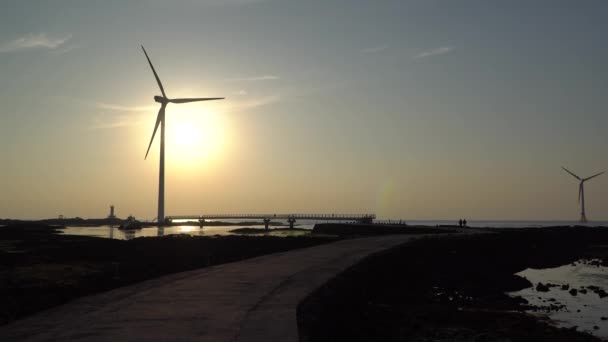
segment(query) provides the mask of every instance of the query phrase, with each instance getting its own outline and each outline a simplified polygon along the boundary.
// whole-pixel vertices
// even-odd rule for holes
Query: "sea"
[[[179,224],[179,220],[173,221],[179,225],[160,228],[156,227],[146,227],[139,230],[129,231],[123,231],[114,226],[72,226],[61,229],[62,233],[68,235],[80,235],[125,240],[141,237],[150,237],[180,234],[196,236],[235,235],[231,230],[240,228],[263,227],[263,225],[240,225],[241,220],[231,220],[227,219],[219,221],[235,224],[228,226],[212,226],[208,225],[203,227]],[[555,226],[576,226],[582,224],[577,221],[557,221],[553,220],[539,221],[509,220],[471,220],[467,222],[468,227],[489,228],[521,228],[528,227],[537,228]],[[437,226],[458,225],[457,220],[429,220],[379,219],[374,222],[388,224],[405,224],[413,226]],[[299,220],[294,227],[312,230],[317,223],[335,223],[340,221],[306,220]],[[307,232],[274,232],[270,231],[267,235],[282,236],[288,236],[305,234]],[[584,225],[589,226],[603,226],[608,227],[608,221],[592,221]],[[272,222],[279,222],[287,226],[287,222],[276,221]],[[277,227],[271,225],[271,229]]]
[[[532,311],[528,313],[547,319],[558,327],[573,328],[586,332],[603,339],[608,339],[608,296],[603,298],[589,288],[598,287],[608,291],[608,268],[600,265],[599,261],[595,264],[581,260],[574,263],[553,268],[539,269],[530,268],[516,274],[527,279],[534,284],[534,286],[515,292],[510,293],[511,296],[524,298],[533,306],[545,307],[552,304],[562,306],[560,310],[547,310]],[[539,282],[546,284],[555,284],[559,286],[549,288],[547,292],[536,291],[535,287]],[[570,289],[578,289],[575,294],[569,293]],[[562,285],[568,286],[562,290]]]

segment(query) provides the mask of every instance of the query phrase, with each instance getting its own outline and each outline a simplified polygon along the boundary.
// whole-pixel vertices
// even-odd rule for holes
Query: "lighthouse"
[[[115,219],[116,217],[114,213],[114,205],[110,205],[110,213],[108,217],[108,219]]]

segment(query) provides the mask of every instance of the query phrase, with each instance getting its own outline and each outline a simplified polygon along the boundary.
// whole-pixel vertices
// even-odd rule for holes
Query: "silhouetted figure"
[[[465,219],[463,219],[463,223],[462,221],[463,227],[467,227],[467,220]]]
[[[461,229],[463,225],[463,220],[461,219],[459,219],[458,224]]]

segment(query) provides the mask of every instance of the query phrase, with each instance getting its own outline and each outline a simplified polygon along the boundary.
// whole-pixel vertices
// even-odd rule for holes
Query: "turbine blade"
[[[142,44],[142,50],[143,50],[151,68],[153,72],[160,89],[163,96],[164,97],[166,98],[167,97],[164,90],[163,86],[157,73],[145,49]]]
[[[601,172],[590,177],[588,177],[582,180],[585,181],[586,181],[598,176],[606,172],[606,171],[602,172]]]
[[[150,149],[155,136],[155,134],[159,126],[164,115],[166,105],[164,103],[161,107],[157,116],[157,118],[154,130],[144,159],[146,159]]]
[[[581,178],[576,175],[575,174],[564,167],[561,168],[563,169],[574,177],[579,180],[581,180]]]
[[[217,98],[187,98],[171,99],[167,100],[172,103],[180,103],[197,102],[202,101],[221,100],[225,98],[215,97]]]

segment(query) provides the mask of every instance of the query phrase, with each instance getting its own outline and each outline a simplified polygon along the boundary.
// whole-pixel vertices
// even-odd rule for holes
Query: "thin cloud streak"
[[[101,109],[116,111],[129,112],[141,112],[152,111],[156,110],[154,106],[126,106],[113,104],[103,103],[97,103],[97,107]]]
[[[14,52],[18,51],[38,49],[43,48],[52,50],[62,46],[72,38],[71,34],[61,38],[54,38],[48,37],[46,33],[42,33],[38,34],[29,34],[27,35],[1,45],[0,46],[0,52]]]
[[[140,125],[142,122],[131,116],[121,115],[112,117],[108,120],[103,120],[99,118],[99,117],[95,119],[95,123],[91,127],[91,129],[110,129],[123,128]]]
[[[388,49],[389,46],[387,45],[382,45],[378,46],[367,48],[360,50],[360,53],[367,54],[369,54],[381,52],[387,49]]]
[[[227,79],[224,81],[231,82],[251,82],[266,81],[277,80],[281,79],[277,76],[271,75],[261,75],[263,76],[258,76],[239,78],[235,78]]]
[[[453,47],[445,46],[446,47],[441,47],[436,49],[425,51],[419,54],[414,57],[416,59],[420,59],[434,56],[443,55],[451,52],[455,49]]]
[[[275,95],[271,95],[258,98],[243,102],[240,103],[236,105],[237,109],[250,109],[268,105],[276,103],[280,101],[281,97],[279,94],[273,94]]]
[[[76,45],[68,45],[64,44],[62,47],[54,49],[52,52],[54,54],[64,54],[76,49],[80,48],[80,46]]]
[[[206,4],[214,6],[231,6],[248,5],[260,3],[268,1],[269,0],[207,0],[202,2]]]

